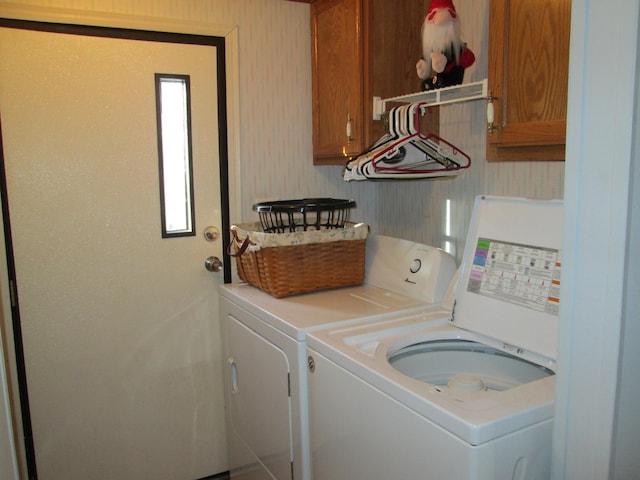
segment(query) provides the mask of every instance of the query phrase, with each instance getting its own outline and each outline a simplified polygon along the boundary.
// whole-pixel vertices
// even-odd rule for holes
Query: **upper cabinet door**
[[[364,114],[363,103],[363,85],[362,0],[329,0],[314,2],[311,7],[313,116],[314,164],[334,163],[342,156],[345,162],[350,156],[358,154],[364,148],[363,129]]]
[[[397,2],[386,0],[316,0],[311,5],[314,165],[344,164],[352,157],[358,155],[385,133],[384,121],[373,119],[373,96],[387,98],[419,91],[421,82],[417,76],[415,64],[421,55],[421,26],[430,0],[404,0]],[[438,133],[439,119],[437,108],[430,110],[420,123],[434,133]]]
[[[487,160],[564,160],[566,122],[571,0],[490,0],[489,57],[489,91],[495,98],[494,108],[495,128],[487,137]]]

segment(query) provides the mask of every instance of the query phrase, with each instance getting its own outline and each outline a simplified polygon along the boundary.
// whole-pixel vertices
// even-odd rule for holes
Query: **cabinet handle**
[[[351,145],[352,139],[353,141],[352,132],[352,119],[349,113],[347,114],[346,131],[347,145]]]
[[[499,97],[494,97],[491,90],[487,97],[487,123],[488,125],[487,130],[489,135],[492,135],[496,129],[500,128],[499,126],[495,125],[494,120],[495,116],[494,115],[494,102]]]

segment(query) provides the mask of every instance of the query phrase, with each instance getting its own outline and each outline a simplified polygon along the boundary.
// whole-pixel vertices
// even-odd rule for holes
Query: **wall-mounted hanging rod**
[[[487,78],[482,81],[427,91],[410,94],[384,99],[377,97],[373,97],[373,116],[374,120],[380,120],[386,108],[386,103],[409,103],[420,102],[426,104],[426,106],[434,106],[461,102],[480,99],[487,100],[488,95]]]

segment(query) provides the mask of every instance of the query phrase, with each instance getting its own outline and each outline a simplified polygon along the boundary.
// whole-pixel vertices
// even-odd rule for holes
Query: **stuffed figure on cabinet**
[[[422,86],[423,90],[430,90],[455,85],[462,84],[465,69],[474,63],[475,57],[473,53],[460,38],[460,22],[454,6],[452,0],[431,0],[427,14],[422,27],[423,58],[417,62],[416,67],[418,77],[423,80]]]

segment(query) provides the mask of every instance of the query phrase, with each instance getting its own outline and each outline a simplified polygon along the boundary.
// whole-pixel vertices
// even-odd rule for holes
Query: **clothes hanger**
[[[385,134],[371,146],[362,152],[355,158],[346,163],[345,170],[345,180],[353,179],[357,179],[358,176],[362,175],[361,168],[370,161],[370,157],[378,151],[383,149],[389,144],[400,137],[399,128],[398,111],[400,107],[394,107],[389,110],[385,116]]]
[[[420,115],[427,105],[422,102],[392,108],[388,113],[387,133],[369,149],[347,164],[345,171],[345,180],[351,180],[393,178],[424,178],[455,175],[470,166],[470,157],[452,144],[432,133],[426,135],[420,132]]]
[[[430,174],[440,172],[453,170],[455,171],[469,168],[471,161],[470,157],[465,153],[453,145],[442,138],[434,134],[430,134],[424,138],[412,138],[402,147],[406,149],[406,160],[399,163],[391,164],[385,162],[384,158],[372,159],[372,165],[377,172],[414,173],[426,173]],[[412,156],[409,152],[413,152]]]
[[[388,117],[388,135],[383,136],[380,142],[370,149],[356,158],[360,165],[370,160],[384,156],[389,161],[393,161],[394,155],[398,154],[397,149],[405,143],[419,134],[419,130],[415,126],[418,113],[418,109],[421,104],[414,103],[392,108],[389,112]]]

